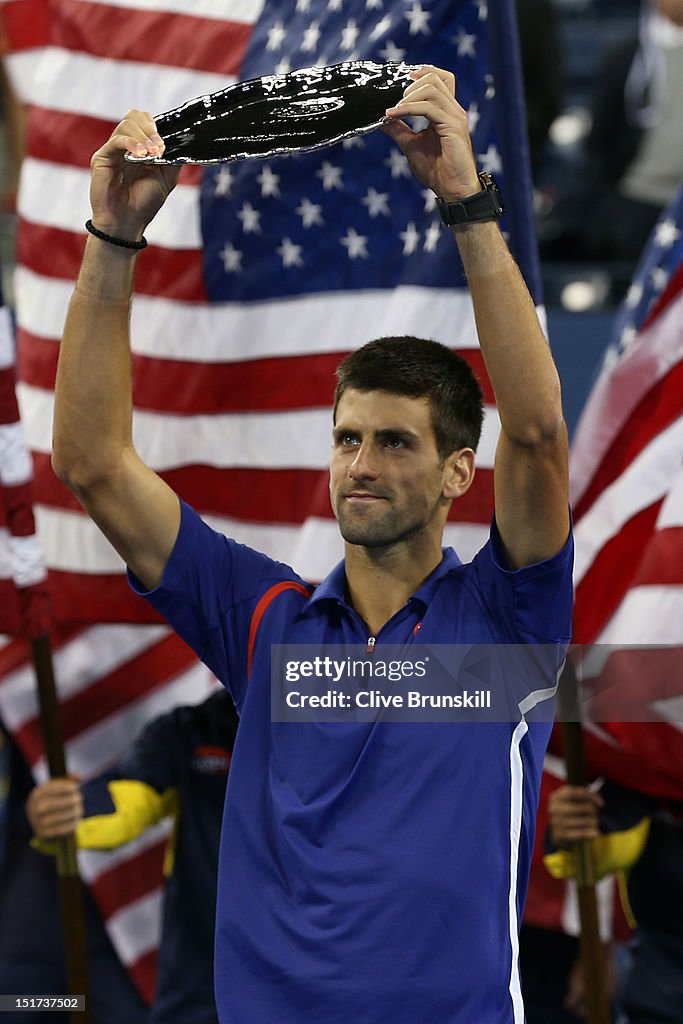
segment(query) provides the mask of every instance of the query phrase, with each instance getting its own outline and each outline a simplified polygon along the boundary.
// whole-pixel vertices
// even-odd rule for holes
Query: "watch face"
[[[349,61],[331,66],[306,68],[281,75],[270,75],[236,84],[218,92],[195,99],[155,118],[157,129],[166,145],[163,157],[127,158],[133,162],[149,162],[157,164],[208,164],[276,155],[320,148],[357,134],[368,133],[382,124],[387,107],[395,105],[411,82],[410,73],[416,67],[403,62],[375,63],[371,61]]]

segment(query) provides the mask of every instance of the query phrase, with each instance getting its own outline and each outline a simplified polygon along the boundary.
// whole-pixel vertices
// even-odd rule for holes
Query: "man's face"
[[[333,435],[333,447],[330,470],[330,490],[332,506],[344,540],[348,543],[373,548],[394,545],[431,529],[440,533],[451,501],[444,494],[444,482],[449,472],[438,455],[432,424],[429,400],[396,395],[381,391],[361,391],[350,389],[345,391],[338,405]]]

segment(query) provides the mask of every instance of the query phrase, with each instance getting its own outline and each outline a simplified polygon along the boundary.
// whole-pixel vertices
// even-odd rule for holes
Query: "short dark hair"
[[[430,401],[433,430],[439,455],[443,460],[453,451],[465,447],[476,449],[480,438],[483,420],[483,398],[480,385],[468,363],[444,345],[434,341],[410,336],[381,338],[368,343],[348,355],[336,370],[337,383],[334,400],[334,420],[340,399],[347,389],[365,391],[380,390],[388,393],[413,397],[427,397]]]

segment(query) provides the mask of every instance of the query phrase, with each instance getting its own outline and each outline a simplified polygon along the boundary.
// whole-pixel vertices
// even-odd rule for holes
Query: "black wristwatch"
[[[504,212],[504,205],[500,191],[492,175],[486,172],[480,172],[478,177],[482,187],[481,191],[459,200],[447,201],[436,197],[436,203],[443,225],[450,226],[494,220]]]

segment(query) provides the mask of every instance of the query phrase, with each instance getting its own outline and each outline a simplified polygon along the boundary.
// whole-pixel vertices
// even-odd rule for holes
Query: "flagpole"
[[[72,1024],[91,1024],[85,915],[82,885],[78,870],[75,834],[56,838],[56,861],[64,937],[66,972],[68,994],[84,996],[85,1011],[71,1011],[70,1018]],[[61,719],[56,690],[51,646],[49,636],[43,635],[30,639],[31,653],[36,677],[44,748],[51,777],[64,777],[67,773]]]
[[[590,840],[582,840],[573,844],[580,925],[580,951],[586,995],[587,1018],[588,1024],[610,1024],[612,1018],[606,984],[606,968],[604,950],[600,936],[592,845]],[[578,694],[578,682],[572,661],[568,658],[562,673],[558,695],[562,737],[568,784],[575,786],[586,786],[588,777]]]

